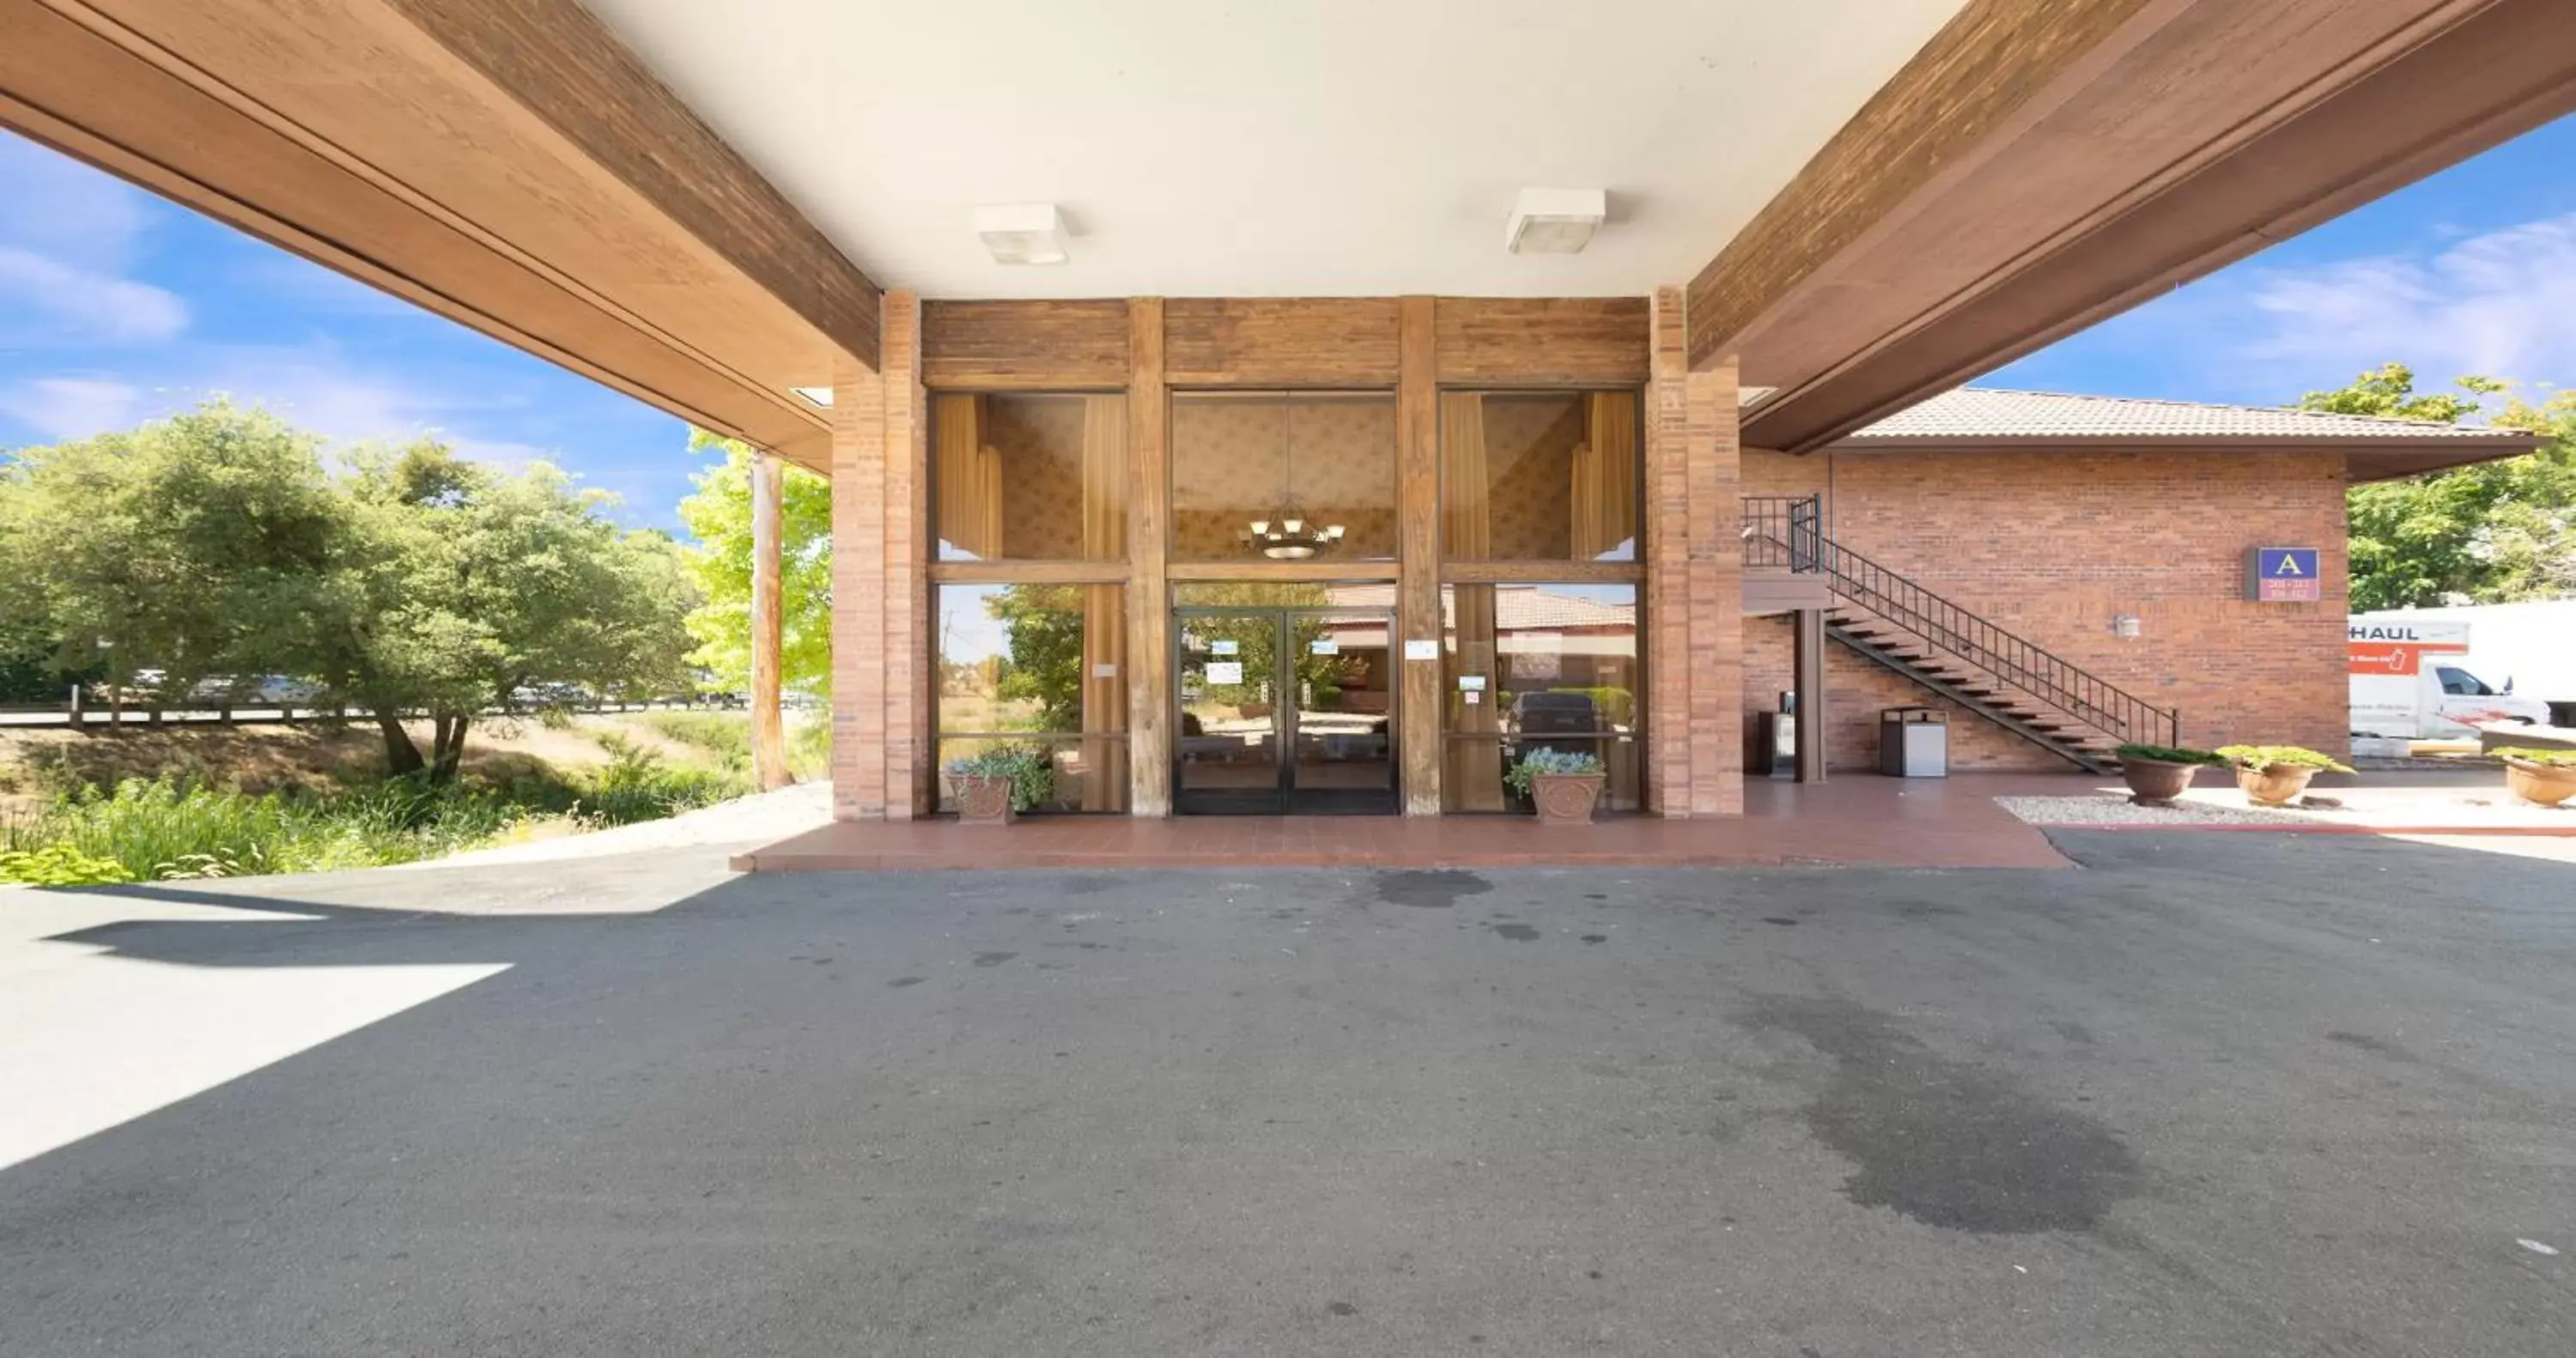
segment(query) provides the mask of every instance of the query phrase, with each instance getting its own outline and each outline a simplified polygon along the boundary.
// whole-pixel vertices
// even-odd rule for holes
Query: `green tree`
[[[683,618],[696,599],[668,538],[620,529],[603,515],[610,497],[574,489],[561,473],[542,464],[514,476],[459,460],[437,443],[361,451],[336,475],[315,440],[265,412],[218,403],[129,432],[25,451],[0,472],[0,604],[24,632],[53,639],[57,669],[94,664],[103,644],[120,674],[163,669],[162,693],[182,692],[205,677],[281,674],[316,679],[374,714],[393,770],[452,778],[473,719],[531,681],[568,681],[611,693],[667,692],[685,684]],[[401,723],[403,712],[426,710],[433,721],[433,749],[426,760]]]
[[[2551,444],[2528,456],[2352,488],[2348,495],[2351,604],[2357,610],[2556,597],[2576,589],[2576,393],[2561,392],[2539,407],[2511,397],[2491,423],[2553,435]],[[2509,383],[2477,376],[2458,379],[2458,392],[2417,393],[2411,369],[2390,363],[2339,390],[2309,393],[2298,403],[2303,409],[2455,423],[2481,410],[2481,399],[2509,392]]]
[[[687,629],[698,645],[688,659],[709,673],[709,683],[718,691],[743,691],[749,686],[752,543],[750,488],[752,452],[745,444],[701,431],[692,431],[691,451],[724,458],[694,475],[695,492],[681,501],[678,512],[697,544],[685,552],[686,569],[703,600],[687,617]],[[791,464],[785,468],[781,505],[782,607],[782,682],[789,690],[827,696],[830,678],[830,497],[828,481]]]
[[[988,612],[1005,626],[1009,639],[1008,659],[997,678],[996,693],[1004,701],[1033,701],[1038,707],[1039,729],[1054,731],[1081,729],[1083,673],[1083,603],[1081,586],[1020,584],[998,590],[987,601]]]
[[[129,432],[20,451],[0,473],[0,602],[23,635],[42,636],[53,649],[41,662],[57,670],[83,670],[108,655],[118,676],[149,668],[162,670],[161,692],[180,693],[207,676],[297,672],[287,664],[309,645],[321,582],[346,522],[345,504],[322,465],[318,442],[266,413],[220,402]]]

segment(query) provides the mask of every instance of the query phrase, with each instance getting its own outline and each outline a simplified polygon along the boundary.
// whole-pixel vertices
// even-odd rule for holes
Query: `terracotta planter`
[[[961,823],[981,825],[1007,825],[1017,818],[1012,802],[1012,781],[1004,777],[960,777],[955,779],[956,803]]]
[[[2545,765],[2509,758],[2505,760],[2507,789],[2516,797],[2542,806],[2555,807],[2576,796],[2576,767]]]
[[[2236,781],[2251,803],[2266,806],[2285,806],[2300,799],[2318,770],[2312,767],[2297,765],[2274,765],[2260,770],[2240,767],[2235,772]]]
[[[1605,774],[1535,774],[1531,780],[1531,797],[1542,826],[1589,825],[1605,783]]]
[[[2158,804],[2169,803],[2180,797],[2191,784],[2200,765],[2137,758],[2122,758],[2121,773],[2132,794],[2132,802],[2142,804]]]

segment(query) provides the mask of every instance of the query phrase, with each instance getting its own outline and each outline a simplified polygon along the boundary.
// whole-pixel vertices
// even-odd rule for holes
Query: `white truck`
[[[2546,724],[2551,716],[2547,705],[2537,699],[2515,696],[2510,675],[2495,683],[2470,669],[2470,624],[2402,611],[2351,615],[2348,619],[2348,664],[2352,735],[2407,740],[2466,739],[2478,737],[2481,726],[2503,723]]]

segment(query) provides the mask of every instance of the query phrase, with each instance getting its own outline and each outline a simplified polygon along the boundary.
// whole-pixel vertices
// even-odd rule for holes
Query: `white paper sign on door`
[[[1410,639],[1405,642],[1404,649],[1405,658],[1410,661],[1435,661],[1440,659],[1440,642],[1436,639]]]
[[[1329,638],[1317,638],[1310,643],[1310,654],[1322,656],[1331,656],[1340,654],[1340,647],[1337,639]]]
[[[1212,662],[1206,666],[1207,682],[1213,685],[1240,685],[1243,681],[1243,665],[1238,662]]]
[[[1223,656],[1229,656],[1239,654],[1239,641],[1224,639],[1211,640],[1210,649],[1211,654]]]

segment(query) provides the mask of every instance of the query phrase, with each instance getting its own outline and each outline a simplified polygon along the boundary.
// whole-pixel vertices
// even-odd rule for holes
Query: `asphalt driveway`
[[[2371,839],[2065,834],[2077,871],[1018,874],[713,878],[693,856],[169,890],[100,905],[99,923],[0,945],[0,962],[76,995],[79,969],[124,966],[112,1082],[152,1064],[153,975],[234,980],[186,1029],[315,973],[382,1001],[322,1000],[288,1054],[0,1171],[0,1354],[1779,1354],[2571,1354],[2576,1332],[2576,866]],[[653,914],[581,913],[652,904],[660,888],[695,893]]]

